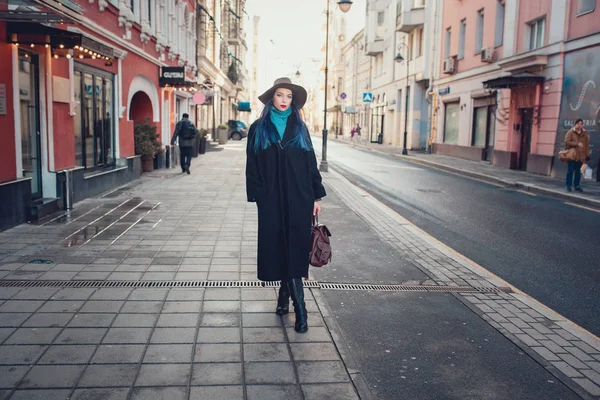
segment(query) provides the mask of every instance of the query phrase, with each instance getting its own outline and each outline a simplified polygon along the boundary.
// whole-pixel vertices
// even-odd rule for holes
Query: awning
[[[489,89],[510,89],[519,86],[527,85],[540,84],[545,81],[545,77],[540,75],[536,75],[528,73],[521,73],[519,74],[511,75],[497,78],[483,82],[484,88]]]
[[[238,107],[238,111],[243,112],[251,112],[251,106],[250,102],[239,102]]]
[[[0,20],[3,21],[53,23],[69,24],[79,22],[85,9],[70,0],[63,0],[59,1],[53,0],[0,0]]]
[[[114,49],[96,41],[79,33],[69,31],[35,23],[23,23],[9,22],[7,25],[7,42],[15,44],[25,47],[30,47],[40,46],[51,47],[54,58],[55,57],[102,59],[108,61],[114,58]]]

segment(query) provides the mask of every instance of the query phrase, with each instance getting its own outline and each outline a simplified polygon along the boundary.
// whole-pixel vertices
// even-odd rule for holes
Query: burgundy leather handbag
[[[313,222],[311,240],[310,265],[317,267],[321,267],[329,263],[332,258],[332,252],[329,237],[332,235],[326,226],[318,223],[318,215],[313,217]]]

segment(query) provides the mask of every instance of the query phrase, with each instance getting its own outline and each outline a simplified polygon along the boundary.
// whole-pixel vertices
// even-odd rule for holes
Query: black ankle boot
[[[284,315],[289,313],[289,302],[290,294],[288,286],[288,281],[282,280],[278,295],[278,299],[276,311],[276,315]]]
[[[296,319],[294,328],[296,332],[301,333],[305,333],[308,329],[307,316],[307,312],[305,303],[304,298],[303,283],[301,278],[296,278],[289,281],[288,284],[291,296],[293,301],[295,312]]]

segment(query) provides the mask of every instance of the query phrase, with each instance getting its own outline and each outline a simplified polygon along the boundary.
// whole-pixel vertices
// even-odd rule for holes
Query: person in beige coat
[[[584,162],[588,161],[590,157],[589,138],[588,132],[583,127],[583,123],[582,119],[577,119],[575,126],[568,131],[565,138],[565,145],[567,150],[574,149],[574,155],[573,159],[568,161],[568,169],[566,177],[566,181],[567,191],[572,191],[573,184],[576,191],[583,192],[583,191],[580,185],[581,177],[581,168]]]

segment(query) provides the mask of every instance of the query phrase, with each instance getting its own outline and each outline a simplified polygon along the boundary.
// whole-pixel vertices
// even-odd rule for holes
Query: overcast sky
[[[316,82],[311,82],[320,65],[324,58],[324,53],[319,52],[325,41],[325,32],[322,28],[325,21],[326,0],[248,0],[246,6],[247,18],[245,26],[249,48],[247,63],[249,70],[252,64],[253,16],[257,14],[261,18],[259,26],[259,42],[258,51],[259,55],[258,88],[260,93],[270,87],[276,78],[293,74],[298,68],[305,77],[305,86],[316,86]],[[348,39],[364,27],[365,11],[365,0],[354,0],[351,10],[347,14]]]

